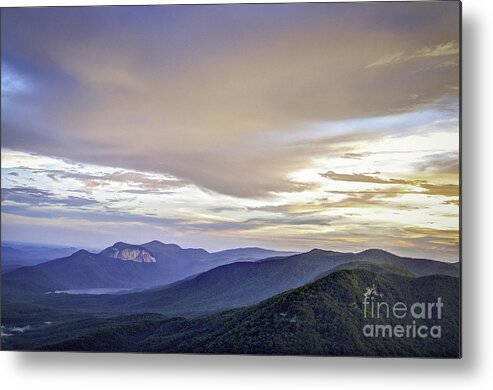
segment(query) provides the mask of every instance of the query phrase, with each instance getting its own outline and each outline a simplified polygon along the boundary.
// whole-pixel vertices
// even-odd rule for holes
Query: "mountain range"
[[[459,282],[460,264],[402,257],[377,248],[355,253],[314,249],[305,253],[280,252],[258,248],[241,248],[212,253],[199,249],[185,249],[175,245],[154,241],[139,245],[119,242],[97,253],[79,250],[68,256],[2,273],[2,346],[9,349],[84,350],[170,352],[249,353],[347,355],[454,356],[458,354],[459,325]],[[377,281],[380,289],[393,301],[432,300],[439,296],[447,300],[449,339],[431,343],[426,341],[426,349],[411,340],[378,343],[361,339],[361,301],[364,291]],[[102,293],[94,294],[91,289],[101,289]]]
[[[52,261],[32,267],[26,267],[3,275],[3,291],[5,296],[16,298],[7,300],[5,306],[13,318],[4,315],[4,321],[19,323],[29,322],[34,308],[21,310],[26,305],[36,304],[36,310],[65,310],[69,313],[75,307],[88,315],[102,315],[110,313],[116,315],[132,313],[155,312],[170,316],[198,316],[238,307],[254,304],[280,293],[300,286],[342,269],[366,269],[377,273],[396,272],[410,276],[423,276],[439,274],[457,277],[459,273],[458,263],[448,263],[422,259],[404,258],[379,249],[372,249],[356,253],[346,253],[316,249],[305,253],[283,256],[278,252],[248,248],[229,251],[228,254],[253,261],[237,261],[221,252],[210,254],[200,249],[182,249],[175,245],[153,242],[139,246],[117,243],[96,255],[82,250],[69,257]],[[125,288],[117,295],[74,295],[65,293],[45,294],[54,291],[75,289],[112,288]],[[125,249],[135,251],[135,256],[152,256],[156,262],[148,262],[114,259],[113,254]],[[174,281],[169,276],[171,272],[186,278],[165,285],[165,281]],[[228,261],[232,263],[213,267],[214,260],[216,256],[222,261]],[[255,256],[263,253],[276,256],[254,261]],[[200,273],[196,273],[200,266],[213,268]],[[204,256],[209,256],[209,262],[204,262]],[[138,292],[124,291],[140,288]]]
[[[385,266],[395,267],[414,276],[424,276],[436,274],[458,276],[458,270],[455,264],[437,262],[430,260],[403,258],[381,250],[369,250],[358,253],[343,253],[316,249],[306,253],[286,257],[267,259],[256,262],[237,262],[218,267],[164,288],[112,297],[109,306],[116,310],[123,306],[126,312],[157,312],[169,315],[179,315],[196,316],[253,304],[280,293],[303,285],[337,270],[365,267],[361,264],[371,265],[373,271],[380,272],[390,271]]]
[[[83,249],[75,252],[69,256],[49,261],[30,267],[23,267],[10,272],[4,273],[3,280],[7,288],[15,288],[20,291],[28,292],[32,291],[41,292],[76,289],[105,288],[136,289],[168,284],[217,266],[238,261],[253,261],[272,256],[284,256],[293,254],[293,252],[283,252],[257,248],[242,248],[211,253],[203,249],[184,249],[174,244],[165,244],[158,241],[153,241],[140,245],[135,245],[118,242],[98,253],[93,253]]]
[[[65,247],[37,244],[33,244],[10,242],[2,242],[1,249],[1,260],[2,272],[8,272],[22,267],[36,265],[51,260],[64,257],[69,256],[77,251],[77,248],[73,247]]]

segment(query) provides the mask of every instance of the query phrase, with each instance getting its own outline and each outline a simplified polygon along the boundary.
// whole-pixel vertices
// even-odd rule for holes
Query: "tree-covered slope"
[[[175,318],[169,319],[159,316],[146,314],[122,318],[85,320],[84,326],[79,322],[56,326],[23,335],[18,344],[11,338],[9,348],[16,349],[107,351],[178,352],[191,353],[307,354],[314,355],[391,356],[458,357],[460,341],[459,322],[459,280],[453,277],[438,275],[416,278],[387,273],[378,274],[365,270],[354,269],[337,271],[312,283],[276,296],[255,305],[196,319]],[[400,302],[410,305],[416,302],[435,303],[439,296],[443,304],[442,319],[415,319],[418,326],[441,325],[441,338],[397,337],[364,337],[363,330],[366,324],[411,325],[414,318],[365,318],[363,302],[364,294],[374,283],[380,295],[375,298],[390,305]]]

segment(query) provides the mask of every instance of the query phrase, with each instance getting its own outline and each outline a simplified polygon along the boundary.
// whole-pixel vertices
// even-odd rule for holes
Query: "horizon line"
[[[119,243],[135,246],[142,246],[154,242],[158,242],[164,245],[175,245],[184,250],[189,249],[204,250],[207,252],[212,254],[229,250],[246,249],[258,249],[270,251],[299,254],[305,254],[317,250],[328,252],[339,252],[342,254],[356,254],[372,250],[379,250],[403,258],[415,259],[417,260],[422,259],[448,263],[460,263],[462,259],[439,260],[435,258],[421,257],[412,257],[399,254],[393,251],[382,248],[372,247],[356,251],[345,251],[334,249],[327,249],[315,247],[308,250],[284,250],[253,246],[231,247],[214,251],[210,251],[202,247],[185,247],[172,242],[167,243],[157,239],[154,239],[140,244],[136,244],[123,241],[117,241],[112,244],[102,247],[94,248],[83,247],[76,245],[49,244],[47,243],[32,242],[12,240],[0,240],[1,244],[3,245],[7,243],[43,246],[48,246],[66,248],[73,248],[78,250],[76,251],[85,250],[91,253],[91,250],[100,252]]]

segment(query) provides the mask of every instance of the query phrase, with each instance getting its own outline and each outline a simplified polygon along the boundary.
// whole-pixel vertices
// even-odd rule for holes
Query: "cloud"
[[[455,184],[434,184],[422,183],[418,185],[426,191],[422,192],[427,195],[434,195],[445,196],[450,197],[459,196],[459,186]]]
[[[212,243],[218,249],[226,246],[261,245],[300,250],[317,248],[359,250],[374,245],[401,252],[456,258],[457,247],[453,231],[457,231],[459,73],[457,68],[460,6],[455,2],[369,3],[255,5],[7,9],[2,14],[2,59],[18,77],[29,82],[30,88],[2,99],[2,187],[12,186],[2,193],[3,226],[10,237],[95,242],[164,239],[193,246]],[[434,226],[435,230],[408,230],[407,225],[425,229]]]
[[[415,73],[409,70],[412,61],[392,60],[393,66],[366,66],[376,59],[401,50],[404,56],[425,59],[452,56],[458,39],[458,5],[445,2],[439,4],[403,4],[398,7],[377,4],[317,4],[209,6],[187,7],[152,7],[75,9],[9,9],[2,13],[2,55],[20,74],[29,74],[37,89],[2,105],[3,145],[9,148],[68,158],[74,161],[170,175],[219,193],[242,197],[267,197],[273,193],[304,191],[304,184],[289,179],[290,172],[304,167],[311,161],[334,151],[323,147],[335,140],[335,131],[330,127],[303,145],[285,140],[303,137],[312,124],[408,113],[432,107],[445,96],[457,98],[457,92],[448,86],[458,85],[458,70],[452,67]],[[345,134],[375,139],[365,131],[346,128]],[[338,144],[340,154],[357,152],[347,142]],[[420,96],[412,101],[408,96]]]
[[[174,192],[174,191],[187,185],[185,181],[174,178],[157,175],[128,171],[119,170],[111,172],[91,172],[86,166],[78,169],[73,168],[65,170],[55,169],[17,167],[20,169],[45,176],[58,183],[63,179],[72,179],[81,182],[85,191],[90,192],[98,188],[113,185],[125,185],[125,188],[119,188],[119,192],[139,194],[169,194]]]
[[[320,174],[321,176],[331,180],[349,182],[402,185],[413,186],[423,189],[424,191],[409,190],[407,189],[397,187],[397,189],[389,190],[381,190],[377,189],[370,191],[358,191],[358,193],[375,194],[412,194],[435,195],[441,196],[454,197],[459,195],[459,186],[456,184],[435,184],[429,183],[425,180],[416,180],[387,178],[382,178],[378,176],[365,174],[359,174],[355,173],[351,174],[339,174],[329,170],[328,172]]]
[[[445,174],[458,175],[460,167],[459,164],[459,152],[446,152],[444,153],[440,153],[430,154],[424,157],[423,160],[415,164],[416,170],[420,171],[436,173]]]
[[[449,245],[458,245],[459,241],[459,233],[458,229],[437,229],[424,227],[412,226],[408,226],[398,229],[403,234],[403,238],[427,240],[425,241],[432,243],[437,243],[438,240],[442,243],[446,242]]]
[[[258,218],[251,218],[239,221],[230,221],[224,220],[204,222],[190,222],[181,224],[180,229],[185,232],[192,233],[212,233],[216,234],[221,233],[228,232],[240,235],[247,232],[251,233],[263,231],[264,229],[271,230],[274,225],[277,229],[296,228],[310,228],[315,229],[330,226],[330,219],[326,217],[314,218],[282,218],[278,217],[264,218],[256,217]]]
[[[249,207],[247,211],[254,212],[260,212],[272,214],[281,214],[293,218],[317,214],[324,214],[335,209],[362,208],[360,209],[378,208],[383,210],[387,209],[404,210],[412,210],[420,208],[423,209],[423,206],[414,206],[408,202],[389,202],[388,198],[396,198],[403,194],[409,193],[395,189],[393,190],[381,191],[377,190],[371,191],[326,191],[332,194],[340,195],[344,195],[344,198],[336,200],[327,197],[308,202],[261,206],[257,207]]]
[[[14,68],[9,64],[2,62],[1,67],[2,71],[1,86],[1,94],[2,98],[7,99],[8,97],[15,96],[21,94],[29,93],[32,88],[32,86],[29,82],[26,77],[22,75]]]
[[[420,183],[420,181],[416,180],[392,179],[394,178],[384,179],[377,176],[365,174],[344,174],[336,173],[332,171],[328,171],[328,172],[320,174],[321,176],[332,180],[339,181],[344,181],[364,183],[390,184],[398,184],[415,185]]]
[[[401,64],[416,59],[421,59],[431,57],[453,56],[458,57],[459,51],[459,46],[456,40],[452,40],[445,43],[441,43],[434,46],[429,46],[421,48],[409,53],[402,51],[397,52],[384,56],[367,66],[367,68],[378,66],[383,66]],[[458,65],[455,61],[448,59],[445,63],[449,65]]]
[[[276,218],[272,219],[266,218],[255,218],[249,219],[244,223],[249,224],[253,224],[257,226],[270,226],[274,225],[281,226],[285,225],[300,226],[330,226],[331,224],[330,219],[326,217],[327,218]]]
[[[5,201],[37,207],[45,205],[60,206],[77,207],[90,206],[100,203],[94,199],[72,196],[60,197],[51,192],[32,187],[16,187],[12,188],[1,188],[1,196],[2,202],[7,202]],[[2,203],[2,209],[5,207]]]
[[[351,159],[355,159],[359,160],[363,159],[369,155],[368,153],[351,153],[347,152],[349,153],[344,153],[342,157],[345,158]]]

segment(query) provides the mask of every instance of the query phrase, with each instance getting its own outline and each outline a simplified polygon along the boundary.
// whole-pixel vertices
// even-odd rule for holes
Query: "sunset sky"
[[[212,250],[243,246],[305,251],[314,248],[351,251],[379,247],[401,255],[458,261],[459,215],[459,2],[371,3],[129,7],[2,9],[1,22],[2,240],[59,244],[93,248],[107,247],[117,240],[140,244],[153,239]]]

